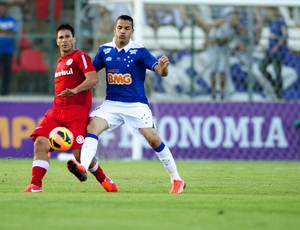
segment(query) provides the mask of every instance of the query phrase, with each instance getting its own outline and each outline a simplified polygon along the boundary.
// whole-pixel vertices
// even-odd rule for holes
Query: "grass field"
[[[108,193],[99,185],[91,174],[86,182],[81,183],[71,174],[67,170],[64,162],[52,160],[50,170],[44,179],[43,188],[45,193],[24,193],[20,192],[29,184],[31,173],[31,160],[1,159],[0,164],[1,185],[0,190],[0,230],[17,229],[47,230],[74,229],[87,229],[158,230],[171,229],[219,230],[223,229],[234,230],[281,230],[285,229],[292,230],[300,229],[300,162],[254,162],[232,161],[228,162],[220,161],[177,161],[178,167],[182,177],[187,181],[187,187],[183,194],[178,195],[168,194],[170,188],[169,177],[163,167],[158,160],[137,162],[123,161],[102,161],[102,166],[108,174],[118,185],[120,193]]]

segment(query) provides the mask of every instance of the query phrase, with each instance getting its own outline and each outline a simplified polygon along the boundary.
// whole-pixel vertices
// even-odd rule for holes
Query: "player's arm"
[[[168,57],[165,55],[162,56],[162,57],[158,59],[158,64],[154,67],[154,71],[160,75],[162,77],[166,77],[168,74],[168,66],[170,62],[169,61]]]
[[[86,72],[85,77],[86,77],[84,81],[79,85],[76,87],[72,89],[69,89],[67,88],[61,92],[58,96],[72,96],[80,92],[88,90],[92,88],[97,84],[99,79],[98,78],[97,73],[94,71],[92,71],[87,73]]]

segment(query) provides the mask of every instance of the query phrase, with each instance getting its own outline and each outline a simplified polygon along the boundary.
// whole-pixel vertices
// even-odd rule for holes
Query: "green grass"
[[[232,161],[228,162],[220,161],[176,161],[182,177],[187,181],[187,187],[183,194],[177,195],[168,194],[170,188],[169,177],[165,170],[158,160],[137,162],[123,161],[102,161],[103,168],[119,187],[120,193],[106,193],[90,173],[88,181],[81,183],[71,174],[67,170],[64,162],[52,160],[50,170],[45,177],[43,184],[44,193],[24,193],[20,192],[29,184],[31,174],[31,160],[1,159],[0,164],[0,230],[13,229],[51,230],[70,229],[95,229],[150,230],[173,229],[218,230],[222,229],[235,230],[258,230],[262,229],[279,230],[285,229],[295,230],[300,228],[300,162],[254,162]]]

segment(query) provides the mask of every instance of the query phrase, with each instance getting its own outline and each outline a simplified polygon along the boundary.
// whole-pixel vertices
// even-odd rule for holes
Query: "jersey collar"
[[[118,51],[119,53],[123,48],[125,52],[127,52],[133,47],[132,40],[130,39],[128,44],[124,47],[120,49],[116,46],[115,40],[115,36],[113,39],[114,48],[115,47]]]

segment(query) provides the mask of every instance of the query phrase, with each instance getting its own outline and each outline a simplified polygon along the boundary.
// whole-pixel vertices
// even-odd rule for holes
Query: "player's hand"
[[[76,88],[72,89],[70,89],[66,88],[65,90],[61,91],[61,93],[57,95],[60,96],[72,96],[76,94],[77,94],[77,92]]]
[[[168,57],[166,55],[162,55],[161,58],[158,59],[158,63],[161,67],[163,69],[167,68],[170,62],[169,61]]]
[[[169,63],[170,64],[169,58],[165,55],[164,55],[159,58],[161,59],[158,59],[158,63],[160,66],[165,68],[168,67]]]
[[[158,66],[157,64],[154,68],[155,72],[157,72],[160,76],[164,77],[168,75],[168,66],[170,62],[169,61],[168,57],[166,55],[162,55],[158,60]]]

